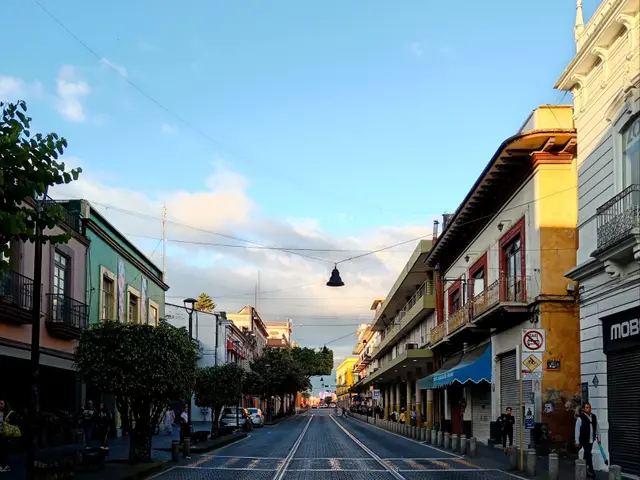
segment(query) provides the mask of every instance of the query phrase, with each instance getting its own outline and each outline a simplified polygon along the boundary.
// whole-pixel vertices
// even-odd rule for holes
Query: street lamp
[[[195,304],[197,300],[193,298],[187,298],[183,300],[184,307],[188,314],[188,329],[190,341],[191,341],[193,337],[192,333],[193,327],[193,312],[195,308]],[[193,397],[193,393],[191,393],[188,404],[188,414],[187,431],[190,438],[191,431],[192,401]],[[187,435],[184,435],[183,438],[187,438]]]
[[[272,365],[268,363],[264,365],[266,366],[267,385],[267,420],[271,422],[271,402],[270,389],[269,374],[271,366]]]
[[[327,286],[332,287],[341,287],[345,285],[340,276],[340,272],[337,268],[337,264],[335,264],[334,268],[332,271],[331,276],[329,280],[326,284]]]
[[[27,479],[32,480],[35,476],[35,447],[37,420],[39,405],[39,374],[41,315],[41,297],[42,257],[43,251],[42,238],[41,212],[48,193],[48,186],[45,186],[42,198],[34,198],[36,205],[35,233],[34,272],[32,316],[32,331],[30,359],[31,375],[31,380],[29,418],[28,439],[26,461]]]

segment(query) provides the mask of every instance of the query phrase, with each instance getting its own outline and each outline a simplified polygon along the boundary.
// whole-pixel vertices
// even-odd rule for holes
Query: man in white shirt
[[[589,402],[586,402],[583,407],[583,411],[577,419],[575,429],[575,435],[576,447],[584,450],[584,458],[587,464],[588,472],[588,476],[594,477],[596,476],[593,464],[593,459],[592,448],[596,440],[599,445],[601,442],[601,436],[596,415],[591,413],[591,406]]]

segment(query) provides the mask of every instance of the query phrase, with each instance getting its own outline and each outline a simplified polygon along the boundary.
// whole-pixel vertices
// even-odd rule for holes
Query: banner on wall
[[[141,308],[140,314],[141,324],[147,324],[147,280],[144,276],[142,279],[141,294],[141,304],[140,308]]]
[[[125,293],[125,266],[123,260],[119,259],[118,262],[117,274],[118,302],[118,321],[124,324],[125,318],[125,306],[126,302]]]

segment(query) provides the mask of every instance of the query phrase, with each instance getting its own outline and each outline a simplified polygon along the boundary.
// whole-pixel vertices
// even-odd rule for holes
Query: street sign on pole
[[[523,380],[541,380],[543,372],[542,366],[543,362],[542,357],[542,353],[523,353],[523,359],[520,366]]]
[[[374,389],[373,392],[373,399],[378,400],[379,400],[381,396],[380,394],[380,390],[378,389]]]
[[[546,350],[546,333],[545,329],[522,329],[522,353],[544,353]]]

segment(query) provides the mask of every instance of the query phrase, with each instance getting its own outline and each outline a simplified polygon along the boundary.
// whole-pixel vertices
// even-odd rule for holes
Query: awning
[[[452,358],[443,365],[438,371],[431,375],[422,379],[418,383],[418,388],[423,389],[429,389],[441,387],[449,385],[455,382],[462,384],[469,382],[477,384],[483,381],[490,383],[492,378],[492,370],[491,351],[490,344],[485,344],[466,353]]]
[[[457,354],[445,361],[441,368],[432,374],[423,378],[419,380],[417,385],[417,389],[431,389],[435,388],[434,379],[436,377],[446,373],[452,368],[456,366],[460,361],[463,355],[461,354]]]

